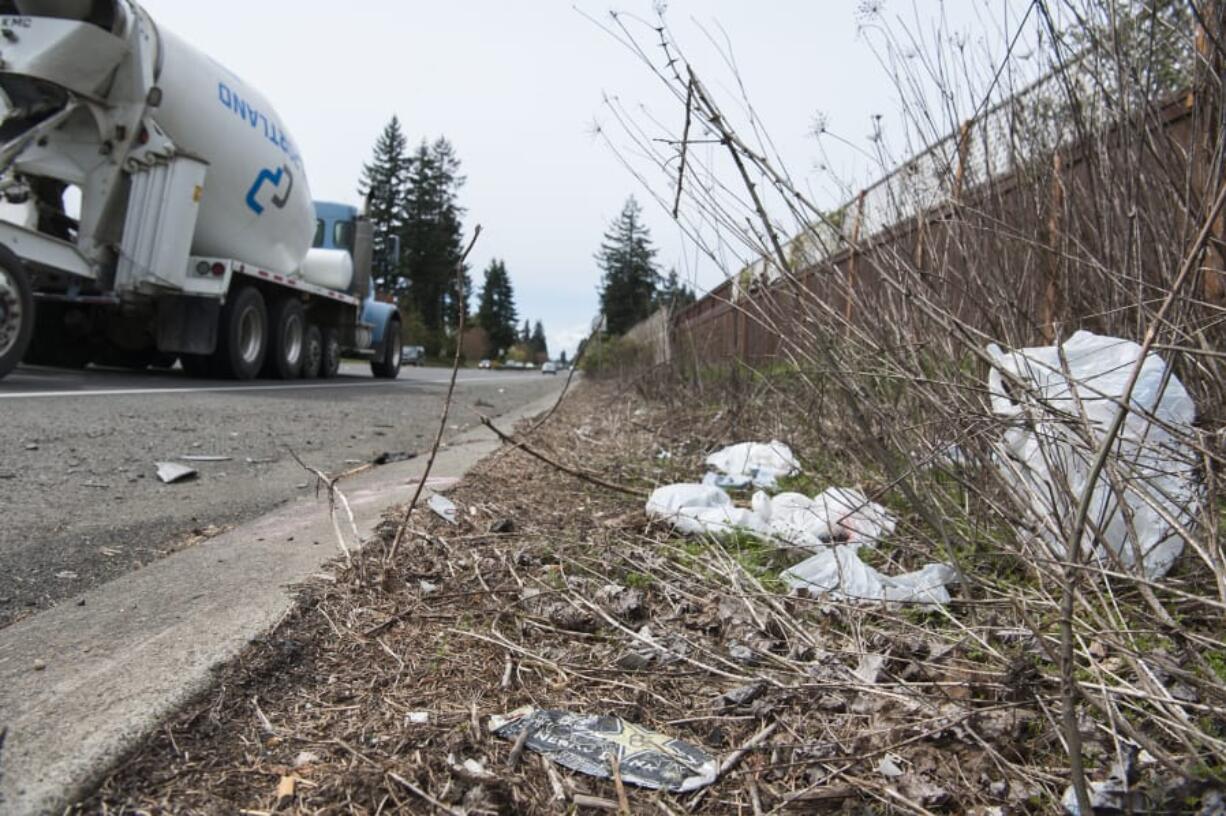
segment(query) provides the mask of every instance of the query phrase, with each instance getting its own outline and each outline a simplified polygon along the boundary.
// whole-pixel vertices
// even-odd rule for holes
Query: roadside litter
[[[999,442],[997,464],[1014,491],[1015,500],[1026,509],[1054,557],[1065,557],[1062,532],[1089,486],[1090,472],[1099,448],[1120,407],[1129,378],[1140,357],[1141,347],[1132,341],[1080,331],[1062,345],[1005,351],[994,345],[987,348],[996,363],[989,377],[992,411],[998,416],[1016,421]],[[1126,567],[1135,567],[1139,560],[1148,579],[1163,577],[1183,550],[1183,539],[1177,530],[1191,527],[1201,497],[1192,450],[1178,436],[1190,430],[1196,413],[1191,397],[1160,356],[1147,354],[1132,393],[1128,412],[1105,469],[1094,481],[1087,528],[1096,531],[1083,537],[1086,553],[1097,560],[1117,560]]]
[[[865,563],[857,554],[857,546],[841,545],[829,548],[785,571],[781,578],[793,589],[803,588],[815,593],[856,601],[877,601],[934,604],[947,604],[951,600],[946,585],[955,581],[957,572],[945,564],[930,564],[915,572],[891,576],[886,575]]]
[[[709,455],[705,463],[723,476],[712,474],[708,476],[716,486],[734,489],[742,489],[750,485],[765,489],[775,489],[779,478],[794,475],[800,472],[800,467],[789,446],[779,441],[772,441],[766,444],[749,442],[733,445]]]
[[[383,466],[395,463],[410,461],[417,457],[416,452],[383,452],[375,457],[371,463],[376,466]]]
[[[857,601],[945,604],[951,600],[946,585],[956,580],[956,574],[950,566],[931,563],[919,571],[890,576],[868,565],[857,555],[860,546],[874,547],[894,532],[897,520],[886,508],[869,500],[862,492],[849,488],[829,487],[813,498],[797,493],[784,493],[771,497],[760,490],[753,495],[750,508],[738,507],[718,483],[674,484],[655,489],[646,504],[647,516],[667,522],[683,535],[710,535],[722,539],[738,533],[751,535],[783,547],[806,550],[814,555],[784,571],[781,577],[789,587],[835,598]],[[725,450],[775,450],[772,446],[740,445]]]
[[[434,494],[429,499],[427,505],[430,510],[450,524],[454,525],[458,524],[458,508],[453,502],[440,494]]]
[[[717,772],[717,763],[714,757],[692,744],[647,729],[616,717],[576,714],[563,711],[538,709],[528,706],[506,715],[490,717],[489,728],[493,734],[539,753],[556,764],[602,779],[613,778],[614,759],[621,781],[641,787],[679,793],[693,791],[714,783]]]
[[[199,474],[196,469],[175,463],[163,462],[159,462],[154,464],[156,465],[158,478],[165,484],[171,484],[194,478]]]
[[[223,463],[232,461],[233,457],[221,455],[184,455],[177,458],[183,461],[195,463]]]
[[[753,510],[736,507],[727,493],[717,487],[707,485],[682,483],[666,486],[653,491],[647,503],[646,510],[648,516],[669,522],[680,532],[687,535],[711,534],[718,536],[726,536],[742,531],[764,536],[769,532],[767,523]]]

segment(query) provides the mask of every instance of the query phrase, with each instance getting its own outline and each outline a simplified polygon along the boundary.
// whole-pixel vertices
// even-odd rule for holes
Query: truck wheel
[[[316,324],[308,324],[305,333],[302,362],[300,374],[303,379],[314,379],[320,376],[323,353],[323,343],[321,329]]]
[[[388,334],[384,341],[382,353],[379,358],[370,362],[373,375],[378,378],[394,379],[398,377],[401,365],[401,355],[402,343],[399,321],[392,320],[385,329]]]
[[[280,380],[296,380],[302,368],[302,352],[306,335],[306,310],[302,305],[302,301],[292,295],[285,295],[274,300],[268,316],[268,356],[264,358],[264,377],[275,377]]]
[[[333,328],[325,328],[322,333],[322,356],[320,370],[320,377],[326,379],[334,378],[339,372],[341,357],[341,349],[337,330]]]
[[[27,272],[19,258],[8,247],[0,246],[0,379],[11,372],[23,358],[29,346],[34,326],[35,315],[33,297]]]
[[[268,349],[268,314],[263,296],[254,286],[241,286],[234,291],[221,311],[217,348],[213,355],[211,368],[219,375],[240,380],[249,380],[257,376],[263,366]]]

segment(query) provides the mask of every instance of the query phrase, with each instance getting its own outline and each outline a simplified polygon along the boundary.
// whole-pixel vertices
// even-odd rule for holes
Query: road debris
[[[184,455],[177,458],[182,461],[196,463],[221,463],[233,461],[233,457],[224,455]]]
[[[988,378],[992,409],[997,416],[1018,422],[998,441],[998,466],[1013,489],[1013,499],[1027,512],[1052,556],[1066,558],[1062,534],[1051,532],[1051,519],[1072,519],[1092,477],[1092,464],[1116,416],[1142,349],[1132,341],[1080,331],[1061,346],[1024,348],[1008,353],[994,345],[987,349],[996,363]],[[1178,531],[1191,529],[1203,494],[1196,474],[1197,458],[1187,443],[1197,411],[1187,390],[1158,354],[1151,353],[1143,360],[1123,422],[1103,472],[1093,475],[1089,522],[1095,533],[1083,536],[1083,547],[1096,561],[1118,559],[1125,567],[1136,567],[1139,552],[1145,575],[1151,579],[1164,576],[1183,550],[1184,539]]]
[[[196,469],[175,463],[167,462],[158,462],[156,464],[158,477],[164,484],[172,484],[187,480],[192,479],[198,476],[198,472]]]
[[[775,489],[778,479],[800,473],[800,466],[789,446],[776,440],[769,443],[746,442],[727,447],[708,456],[705,462],[708,466],[728,478],[730,482],[744,487],[750,484],[765,489]]]
[[[414,452],[384,452],[375,457],[371,463],[377,466],[384,466],[390,464],[409,461],[417,458],[418,454]]]
[[[451,500],[440,494],[434,494],[429,499],[427,503],[428,508],[437,515],[452,525],[458,525],[458,508]]]
[[[705,751],[686,742],[644,728],[616,717],[576,714],[563,711],[524,707],[508,715],[490,717],[489,730],[503,739],[524,740],[521,744],[560,765],[601,779],[612,779],[615,762],[622,781],[636,786],[679,793],[693,791],[709,785],[715,780],[718,767],[715,758]]]

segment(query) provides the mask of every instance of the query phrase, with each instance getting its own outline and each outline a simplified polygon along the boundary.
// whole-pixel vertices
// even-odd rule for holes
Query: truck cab
[[[371,335],[367,343],[358,345],[376,352],[372,367],[376,376],[396,376],[383,370],[394,363],[398,373],[401,357],[401,344],[399,311],[394,304],[377,300],[372,273],[373,254],[371,226],[355,206],[347,204],[323,201],[314,201],[316,220],[312,248],[348,251],[353,260],[354,276],[350,293],[363,301],[359,323],[369,326]],[[390,254],[399,255],[397,241]]]

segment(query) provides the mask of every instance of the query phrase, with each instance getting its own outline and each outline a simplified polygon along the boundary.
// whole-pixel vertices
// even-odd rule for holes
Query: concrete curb
[[[265,516],[193,548],[175,554],[0,632],[0,734],[8,730],[0,746],[0,811],[11,816],[58,813],[83,796],[157,724],[210,685],[215,670],[239,654],[248,643],[272,630],[293,607],[292,587],[318,572],[338,554],[325,502],[300,498]],[[425,457],[379,468],[348,481],[344,487],[362,535],[371,535],[387,506],[407,500],[425,468]],[[483,426],[458,435],[439,451],[427,488],[452,484],[501,443]],[[502,427],[549,409],[557,399],[556,393],[500,417]]]

